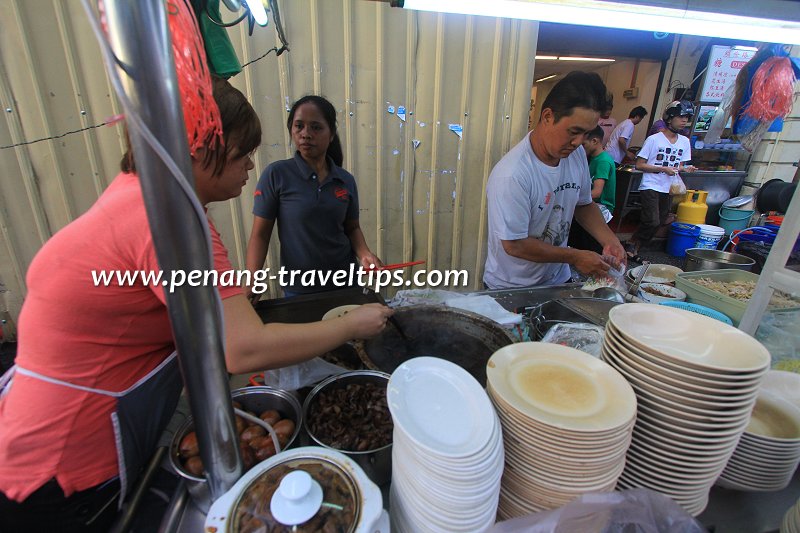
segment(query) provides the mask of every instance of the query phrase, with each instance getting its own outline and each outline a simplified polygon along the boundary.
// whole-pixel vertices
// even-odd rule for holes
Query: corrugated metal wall
[[[324,95],[336,105],[345,155],[345,167],[357,177],[361,202],[361,223],[369,245],[386,262],[425,259],[427,269],[467,268],[472,286],[479,284],[485,253],[485,216],[484,183],[493,164],[525,134],[538,24],[525,21],[422,13],[392,8],[387,4],[362,0],[296,0],[279,2],[291,51],[278,58],[271,54],[247,67],[231,81],[248,95],[263,122],[264,137],[249,184],[240,198],[210,208],[235,264],[242,266],[252,220],[251,201],[259,172],[270,162],[293,154],[285,124],[288,108],[295,99],[310,92]],[[0,99],[3,115],[0,131],[0,279],[6,286],[4,305],[16,316],[25,293],[24,274],[35,253],[52,234],[85,211],[116,174],[122,147],[120,126],[107,126],[10,148],[6,146],[55,136],[99,124],[119,112],[80,2],[0,0]],[[251,38],[242,24],[229,32],[242,64],[259,57],[278,42],[273,27],[256,28]],[[387,111],[390,106],[406,108],[406,121]],[[277,247],[271,247],[269,265],[277,266]],[[450,123],[463,126],[462,138],[449,129]]]

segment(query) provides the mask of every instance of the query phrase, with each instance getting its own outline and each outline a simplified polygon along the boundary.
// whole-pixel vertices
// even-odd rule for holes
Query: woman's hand
[[[252,287],[245,287],[245,295],[252,305],[256,305],[260,299],[262,295],[268,293],[268,288],[263,292],[258,294],[254,293]]]
[[[360,339],[372,337],[379,334],[385,329],[387,320],[394,312],[391,308],[381,304],[374,303],[372,304],[366,304],[354,309],[342,317],[340,319],[350,333],[350,338],[355,339]]]
[[[382,261],[374,254],[370,251],[368,251],[359,257],[359,262],[362,268],[367,271],[373,269],[382,267],[383,265]]]

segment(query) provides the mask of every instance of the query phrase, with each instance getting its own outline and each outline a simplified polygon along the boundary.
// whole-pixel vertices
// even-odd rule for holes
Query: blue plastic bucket
[[[697,239],[701,232],[701,228],[695,225],[678,222],[671,223],[670,231],[668,235],[666,250],[668,254],[677,257],[684,257],[686,249],[695,247]]]
[[[738,210],[725,207],[721,207],[719,214],[719,226],[723,228],[728,236],[733,232],[747,228],[750,219],[754,212],[754,210]]]

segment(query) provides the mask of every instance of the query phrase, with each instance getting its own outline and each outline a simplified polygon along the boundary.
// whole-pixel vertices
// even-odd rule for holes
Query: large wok
[[[445,306],[422,305],[397,308],[394,316],[408,338],[404,339],[391,322],[381,335],[370,339],[355,341],[354,346],[360,358],[368,368],[390,373],[405,361],[420,356],[433,356],[448,360],[462,367],[475,377],[483,387],[486,383],[486,363],[495,351],[514,342],[508,332],[496,322],[475,313]]]

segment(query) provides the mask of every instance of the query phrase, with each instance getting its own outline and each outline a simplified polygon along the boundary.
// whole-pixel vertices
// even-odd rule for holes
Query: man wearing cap
[[[691,148],[689,139],[678,132],[686,127],[694,114],[694,107],[690,101],[672,101],[665,109],[663,119],[667,127],[659,132],[648,137],[637,155],[636,168],[644,173],[640,187],[641,215],[640,226],[625,245],[626,252],[629,260],[641,262],[638,253],[642,245],[650,242],[660,226],[664,224],[671,208],[670,187],[673,177],[681,171],[693,172],[696,168],[687,164],[691,159]]]

